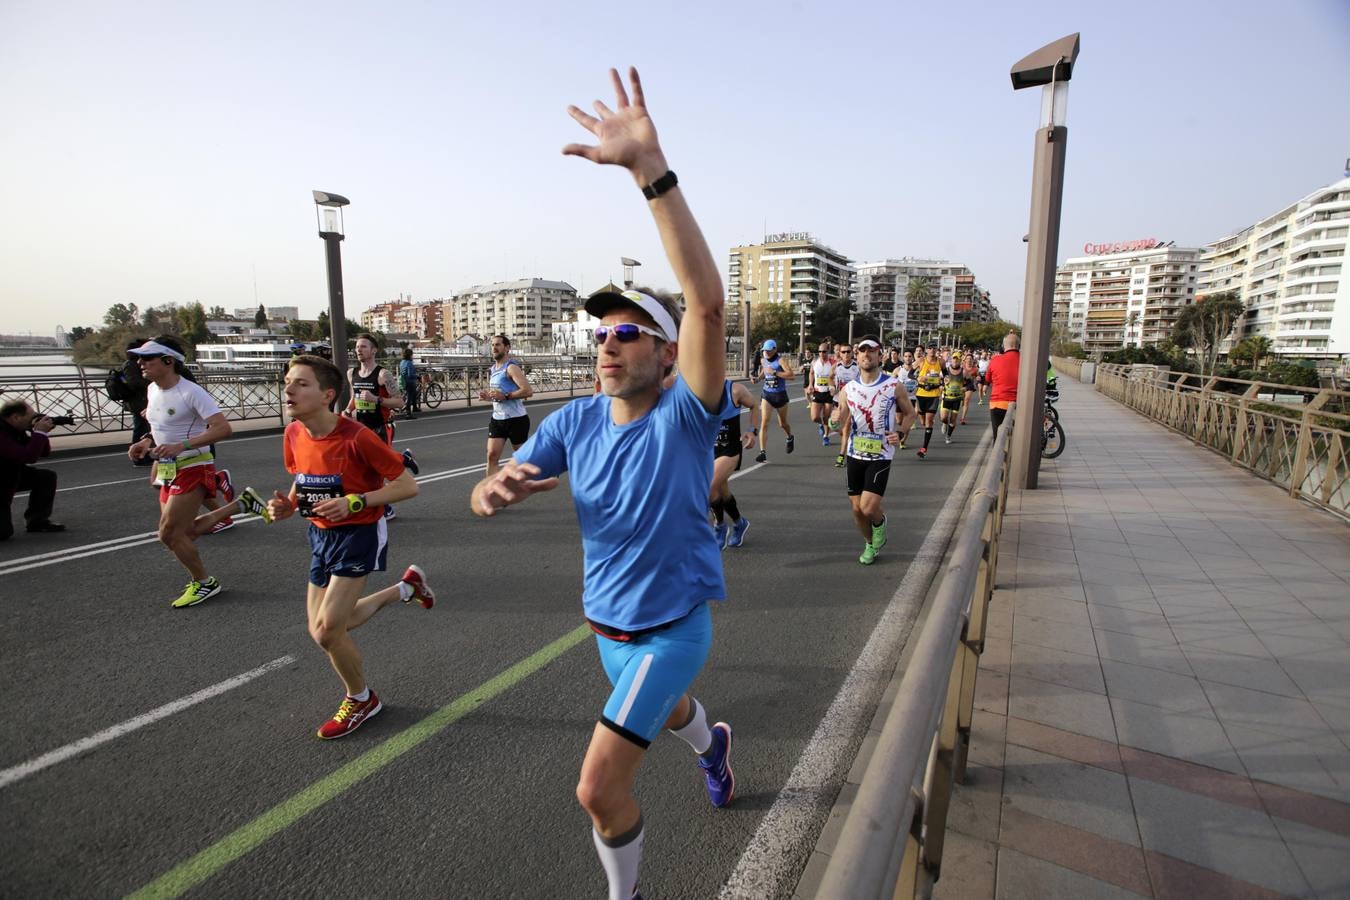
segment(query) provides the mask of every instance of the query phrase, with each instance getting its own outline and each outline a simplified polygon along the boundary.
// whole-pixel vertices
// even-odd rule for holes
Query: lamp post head
[[[640,262],[634,259],[626,257],[621,257],[621,264],[626,267],[630,267],[641,266]]]
[[[316,215],[320,237],[336,236],[340,241],[344,236],[342,207],[349,205],[350,200],[340,195],[314,190],[312,194],[316,205]]]
[[[1071,80],[1072,70],[1080,50],[1079,33],[1074,33],[1044,46],[1023,58],[1012,67],[1010,74],[1014,90],[1067,81]]]

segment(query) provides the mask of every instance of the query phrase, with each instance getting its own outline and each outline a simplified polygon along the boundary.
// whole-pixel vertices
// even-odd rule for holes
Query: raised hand
[[[630,67],[631,100],[616,69],[609,69],[615,93],[615,111],[598,99],[592,103],[597,115],[593,116],[573,105],[568,107],[568,113],[599,140],[597,145],[573,143],[563,147],[564,155],[576,155],[600,164],[618,165],[628,169],[641,184],[647,184],[664,174],[667,168],[654,125],[648,113],[640,80],[636,69]]]

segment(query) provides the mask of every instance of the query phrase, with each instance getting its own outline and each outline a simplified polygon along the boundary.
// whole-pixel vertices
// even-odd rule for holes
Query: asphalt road
[[[417,452],[424,484],[391,525],[390,572],[371,580],[381,587],[412,561],[424,566],[439,596],[434,610],[395,604],[354,634],[386,710],[348,739],[320,743],[313,732],[341,700],[341,685],[305,632],[303,601],[308,552],[302,524],[248,522],[199,543],[209,569],[225,584],[224,594],[193,609],[170,609],[186,575],[152,536],[157,509],[143,472],[115,453],[88,452],[52,462],[61,477],[55,517],[71,527],[62,535],[20,535],[0,548],[0,676],[7,687],[11,725],[0,730],[0,897],[121,896],[152,885],[166,895],[340,897],[598,897],[605,885],[574,790],[580,759],[609,690],[589,635],[579,633],[581,560],[576,521],[566,489],[540,496],[489,521],[474,518],[467,497],[480,472],[487,413],[434,414],[400,425],[396,446]],[[888,490],[890,544],[871,569],[856,564],[862,544],[849,515],[843,479],[797,401],[789,407],[799,444],[789,457],[774,426],[768,464],[754,469],[750,453],[733,490],[752,524],[744,548],[724,552],[730,600],[715,607],[715,647],[694,689],[714,718],[735,727],[736,800],[728,810],[711,808],[689,748],[667,735],[654,743],[637,785],[648,828],[640,887],[648,898],[716,896],[834,697],[981,435],[985,409],[946,447],[938,434],[928,461],[901,453]],[[218,449],[237,486],[285,487],[279,434],[225,441]],[[36,771],[18,768],[118,725],[124,733]],[[167,713],[162,707],[272,662],[273,668],[207,699]],[[812,848],[806,841],[794,863],[799,874]],[[560,403],[532,405],[535,421]],[[154,710],[158,720],[130,728]]]

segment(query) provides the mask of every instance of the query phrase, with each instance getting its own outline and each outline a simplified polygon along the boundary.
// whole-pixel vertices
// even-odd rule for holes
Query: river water
[[[73,363],[72,358],[68,356],[44,355],[26,356],[0,357],[0,378],[13,377],[31,378],[36,377],[49,377],[55,375],[78,375],[79,369]],[[87,377],[101,379],[107,370],[95,367],[85,369]]]

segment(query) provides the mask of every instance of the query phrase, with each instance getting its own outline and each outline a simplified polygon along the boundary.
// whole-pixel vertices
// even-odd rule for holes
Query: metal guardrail
[[[7,375],[0,364],[0,397],[25,399],[42,413],[71,416],[77,420],[74,425],[54,427],[52,437],[130,431],[133,418],[121,402],[112,400],[105,394],[104,381],[110,367],[85,367],[62,363],[25,364],[26,375]],[[212,394],[230,422],[273,418],[285,424],[282,389],[283,367],[279,367],[226,370],[194,370],[194,378]],[[594,361],[586,357],[570,358],[526,359],[525,369],[536,395],[588,395],[593,391],[595,376]],[[445,402],[470,406],[490,403],[479,399],[478,392],[490,386],[490,362],[420,366],[419,370],[442,388]],[[733,378],[741,371],[739,360],[734,357],[727,361],[727,373]],[[396,361],[386,359],[382,363],[392,368]],[[41,374],[43,369],[52,369],[52,374]]]
[[[994,442],[970,500],[951,557],[860,786],[816,895],[819,900],[867,900],[926,896],[940,874],[947,816],[954,785],[964,779],[973,713],[978,660],[984,646],[988,607],[994,588],[999,552],[999,538],[1008,490],[1008,444],[1016,409],[1011,409]]]
[[[1350,520],[1350,391],[1299,387],[1282,384],[1200,376],[1151,367],[1104,364],[1097,368],[1097,390],[1225,457],[1232,463],[1288,490],[1290,494]]]

